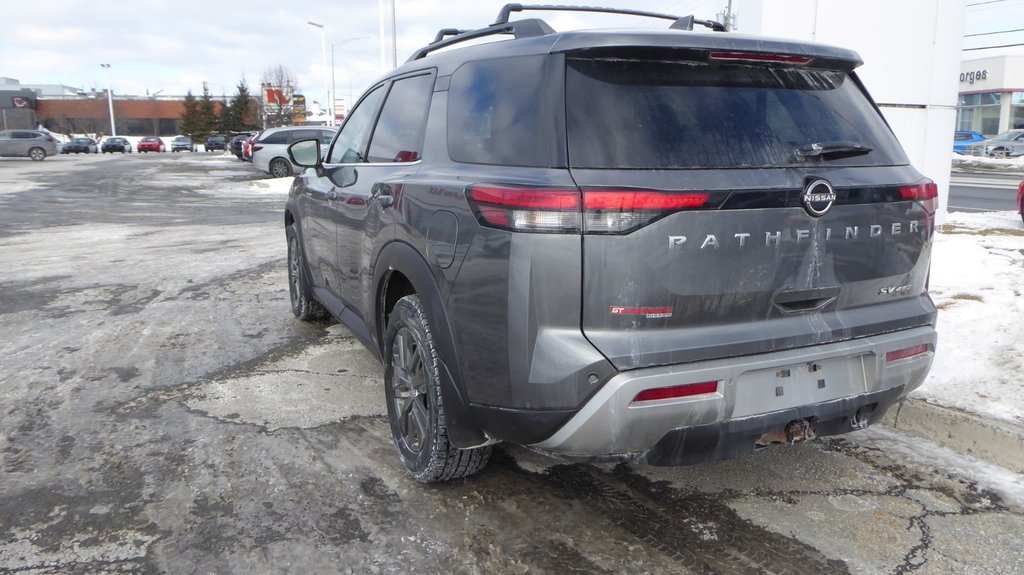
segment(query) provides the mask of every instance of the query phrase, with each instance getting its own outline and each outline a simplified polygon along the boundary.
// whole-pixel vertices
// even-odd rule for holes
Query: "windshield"
[[[843,72],[754,66],[713,66],[687,61],[569,58],[566,88],[570,167],[588,168],[722,168],[779,167],[826,162],[836,165],[900,165],[908,163],[894,136],[854,81]]]
[[[72,140],[73,143],[82,144],[86,144],[90,143],[90,140],[86,138],[76,138]]]
[[[1022,131],[1018,130],[1013,130],[1011,131],[1005,132],[996,136],[990,139],[993,141],[1011,141],[1021,135]]]

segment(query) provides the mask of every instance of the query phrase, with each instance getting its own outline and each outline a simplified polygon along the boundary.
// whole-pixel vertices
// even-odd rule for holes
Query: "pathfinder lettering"
[[[862,237],[870,239],[876,239],[885,236],[899,236],[913,234],[921,231],[921,222],[917,221],[891,223],[887,230],[885,226],[877,224],[873,224],[865,226],[849,226],[842,228],[840,234],[833,234],[833,228],[825,228],[823,241],[830,242],[835,241],[856,240]],[[784,240],[792,239],[797,243],[813,241],[821,237],[820,231],[817,235],[811,229],[794,229],[789,236],[782,231],[764,232],[764,246],[768,248],[778,248]],[[698,249],[718,248],[723,246],[717,234],[707,234]],[[732,234],[735,246],[742,248],[746,248],[753,234],[746,232],[740,232]],[[686,236],[669,236],[669,248],[676,248],[684,245],[687,241]],[[861,235],[862,227],[866,231],[865,236]]]

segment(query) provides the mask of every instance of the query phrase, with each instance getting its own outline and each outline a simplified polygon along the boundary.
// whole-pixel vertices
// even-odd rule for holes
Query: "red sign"
[[[290,100],[290,94],[286,95],[283,89],[277,88],[265,88],[265,103],[272,105],[278,105],[285,106],[289,104]]]

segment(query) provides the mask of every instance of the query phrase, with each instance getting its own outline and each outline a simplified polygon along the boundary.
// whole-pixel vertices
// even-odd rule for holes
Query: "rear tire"
[[[34,161],[41,161],[46,158],[46,153],[44,149],[38,147],[34,147],[29,150],[28,156]]]
[[[291,176],[291,168],[288,162],[279,158],[271,161],[269,165],[268,170],[271,176],[277,178]]]
[[[439,380],[439,359],[433,339],[433,333],[418,295],[410,295],[399,300],[390,315],[385,336],[385,393],[389,420],[394,442],[404,465],[416,480],[423,483],[432,483],[470,476],[482,470],[488,462],[492,452],[491,446],[462,449],[452,446],[447,437],[445,411]]]
[[[285,231],[288,244],[288,268],[289,290],[291,309],[296,318],[306,321],[322,320],[328,317],[328,312],[324,306],[312,296],[312,292],[306,280],[306,266],[298,243],[297,234],[293,226],[288,226]]]

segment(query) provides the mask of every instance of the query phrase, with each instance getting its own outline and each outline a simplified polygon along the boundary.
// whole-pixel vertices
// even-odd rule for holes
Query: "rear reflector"
[[[923,354],[929,351],[929,347],[926,343],[916,346],[888,352],[886,355],[886,362],[892,362]]]
[[[713,393],[717,391],[718,381],[711,381],[677,386],[656,388],[645,390],[641,392],[635,397],[634,402],[659,400],[699,395]]]
[[[813,58],[808,57],[791,55],[777,54],[734,52],[713,52],[709,55],[712,60],[741,61],[794,64],[801,65],[809,63]]]

